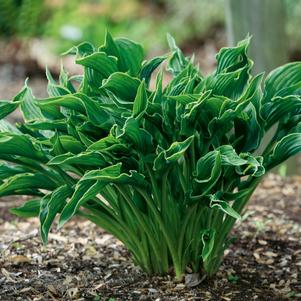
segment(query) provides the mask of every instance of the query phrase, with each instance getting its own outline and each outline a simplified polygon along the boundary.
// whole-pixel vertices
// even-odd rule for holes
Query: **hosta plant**
[[[68,51],[76,56],[76,64],[83,66],[83,74],[69,77],[63,67],[57,82],[47,70],[49,98],[36,100],[27,84],[13,100],[1,102],[0,147],[0,196],[15,195],[31,195],[30,200],[11,211],[21,216],[38,216],[40,220],[40,231],[43,241],[47,243],[47,235],[56,215],[60,227],[76,215],[87,219],[111,233],[125,244],[132,255],[134,262],[149,274],[163,274],[173,270],[177,278],[181,278],[187,267],[206,276],[211,276],[218,270],[224,250],[229,244],[229,233],[256,187],[266,172],[301,150],[301,62],[291,63],[276,69],[265,78],[263,74],[251,76],[252,62],[247,55],[249,39],[240,42],[237,47],[221,49],[217,56],[216,71],[205,77],[191,59],[184,56],[171,37],[167,38],[172,51],[166,55],[146,60],[141,45],[126,39],[114,39],[107,33],[104,45],[98,48],[88,43],[84,43]],[[23,121],[15,126],[2,119],[18,108],[23,113]],[[265,133],[276,124],[273,137],[264,146],[260,146]],[[156,69],[156,78],[151,76]]]

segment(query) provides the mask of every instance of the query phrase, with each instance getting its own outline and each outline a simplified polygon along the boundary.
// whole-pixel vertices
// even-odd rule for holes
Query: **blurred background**
[[[167,49],[166,36],[167,31],[172,34],[180,46],[187,55],[194,53],[203,73],[207,74],[215,68],[215,54],[221,47],[234,44],[249,34],[253,36],[250,52],[256,64],[254,68],[255,72],[268,71],[286,62],[301,59],[301,0],[155,0],[0,0],[0,99],[9,99],[14,96],[23,85],[25,77],[30,76],[30,83],[37,97],[46,96],[45,66],[47,65],[54,75],[58,75],[61,59],[70,73],[75,73],[79,72],[73,64],[73,58],[67,57],[62,58],[60,54],[74,45],[86,40],[90,41],[97,46],[102,44],[106,28],[114,36],[125,36],[141,43],[145,47],[148,56],[164,53]],[[288,169],[296,173],[296,165],[294,162]],[[19,117],[11,115],[12,119]]]

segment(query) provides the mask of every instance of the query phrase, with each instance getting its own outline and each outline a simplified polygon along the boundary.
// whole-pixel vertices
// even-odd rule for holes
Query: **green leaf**
[[[60,85],[61,85],[69,91],[71,92],[69,93],[76,93],[76,90],[74,86],[71,81],[72,77],[70,79],[68,73],[66,72],[62,63],[61,62],[61,67],[60,71],[59,80]]]
[[[46,77],[48,80],[47,91],[49,95],[49,96],[54,97],[62,96],[70,93],[70,91],[66,88],[62,86],[57,84],[57,83],[52,76],[50,71],[47,66],[46,69]]]
[[[24,120],[28,122],[29,121],[37,120],[39,119],[43,119],[44,117],[39,107],[36,105],[35,100],[33,96],[32,91],[27,85],[27,79],[23,88],[19,93],[14,99],[14,102],[18,104],[19,103],[21,104],[20,107]]]
[[[213,195],[209,197],[211,198],[210,204],[210,208],[217,208],[217,209],[222,211],[228,215],[236,219],[240,220],[241,218],[241,217],[227,202],[220,200],[216,199],[216,196]]]
[[[269,129],[270,127],[288,114],[293,113],[297,110],[300,110],[301,106],[301,97],[297,96],[288,96],[284,97],[277,97],[273,98],[270,102],[265,103],[263,107],[262,108],[261,114],[263,118],[266,122],[266,129]]]
[[[128,39],[122,38],[113,39],[109,32],[106,32],[105,43],[100,49],[109,55],[115,56],[118,60],[118,70],[124,72],[128,72],[132,76],[137,76],[140,70],[141,66],[144,56],[144,52],[142,46]]]
[[[220,50],[216,57],[217,61],[217,65],[216,74],[218,74],[232,72],[241,68],[248,62],[247,54],[247,50],[249,46],[250,40],[250,38],[248,38],[244,40],[239,42],[237,46],[233,47],[225,47]]]
[[[40,147],[33,143],[29,137],[25,135],[21,135],[10,133],[0,133],[0,154],[4,154],[17,155],[29,158],[36,159],[41,161],[45,161],[46,157],[44,153],[40,148]]]
[[[137,118],[141,117],[146,110],[147,108],[148,99],[147,95],[144,81],[142,81],[138,88],[136,97],[135,98],[133,106],[133,117],[136,118]]]
[[[5,120],[0,120],[0,133],[6,132],[7,133],[21,134],[21,132],[13,125],[9,122]]]
[[[106,53],[102,52],[96,52],[89,55],[83,57],[76,60],[76,63],[81,65],[92,69],[95,71],[97,71],[100,76],[100,78],[107,78],[113,73],[118,71],[117,64],[117,60],[115,57],[109,56]],[[101,80],[98,85],[101,86]]]
[[[98,102],[93,100],[87,96],[83,94],[78,94],[78,96],[81,100],[83,106],[85,107],[86,113],[88,117],[92,124],[98,127],[106,129],[110,129],[111,127],[114,123],[114,119],[109,113],[109,112],[102,107],[100,105]]]
[[[146,183],[143,176],[135,171],[133,171],[129,174],[121,173],[121,163],[116,164],[99,170],[88,171],[77,184],[73,195],[70,200],[64,208],[61,215],[59,223],[60,227],[70,219],[77,211],[80,207],[82,205],[90,199],[93,199],[97,194],[101,193],[102,189],[109,183],[128,184],[141,186],[146,185]]]
[[[251,64],[248,64],[238,69],[230,72],[224,73],[219,73],[214,77],[207,79],[206,85],[206,89],[213,90],[213,95],[219,95],[228,97],[234,99],[238,99],[243,92],[248,82],[249,78],[249,73],[251,68]]]
[[[170,48],[172,52],[172,54],[168,61],[168,66],[167,70],[169,71],[175,76],[181,73],[186,67],[188,63],[188,62],[181,50],[178,47],[173,37],[169,34],[167,34],[167,40]]]
[[[106,30],[105,37],[105,41],[104,45],[101,46],[99,50],[104,52],[108,55],[118,58],[118,68],[122,67],[122,63],[120,62],[119,49],[110,33],[107,31]],[[123,70],[126,71],[128,70]]]
[[[244,176],[247,175],[251,175],[255,177],[259,177],[265,174],[265,168],[263,164],[263,157],[259,156],[252,156],[251,154],[247,153],[242,153],[241,152],[240,157],[246,160],[247,162],[246,164],[238,166],[236,166],[236,170],[237,174]]]
[[[4,118],[11,113],[16,110],[16,109],[19,105],[19,103],[18,102],[0,101],[0,120]]]
[[[293,62],[277,68],[269,73],[270,74],[266,77],[265,84],[265,89],[264,98],[263,102],[265,103],[269,101],[276,96],[282,96],[282,97],[290,95],[301,95],[300,84],[301,86],[301,62]]]
[[[208,229],[202,231],[201,237],[203,245],[202,254],[202,258],[204,262],[208,260],[213,250],[215,241],[216,231],[212,229]]]
[[[237,116],[235,122],[235,126],[236,136],[241,136],[241,142],[237,145],[237,149],[239,149],[244,152],[251,152],[258,148],[264,134],[264,129],[261,125],[261,118],[255,107],[253,103],[249,103],[249,105],[245,108],[244,112]]]
[[[243,165],[247,163],[247,160],[242,159],[236,152],[234,148],[230,145],[225,145],[217,148],[216,151],[218,151],[221,153],[222,165],[239,166]]]
[[[10,177],[0,185],[0,197],[13,194],[19,195],[17,194],[30,194],[31,189],[35,194],[36,189],[42,189],[51,190],[55,188],[56,184],[48,179],[43,181],[42,179],[45,178],[42,173],[21,173]]]
[[[0,161],[0,180],[5,180],[5,179],[17,174],[26,172],[26,169],[20,166],[9,165],[4,163],[1,163]]]
[[[42,121],[38,121],[28,122],[26,125],[26,127],[34,131],[40,130],[45,131],[47,130],[52,131],[57,131],[65,133],[67,133],[67,127],[66,120],[64,119],[60,120],[53,120],[49,121],[49,120]]]
[[[59,228],[61,227],[69,220],[75,215],[80,206],[89,200],[95,198],[96,195],[101,192],[101,190],[105,185],[99,182],[91,181],[79,181],[76,186],[74,192],[69,201],[63,208],[60,216],[59,223]]]
[[[200,97],[200,95],[196,94],[180,94],[182,95],[170,96],[169,95],[168,99],[174,100],[179,103],[185,105],[186,105],[197,102]]]
[[[92,152],[86,152],[75,155],[69,152],[61,155],[59,155],[51,159],[47,164],[50,165],[72,164],[77,164],[81,165],[94,166],[104,167],[111,163],[110,162],[107,157],[106,157],[102,154],[98,152],[94,152],[90,151]]]
[[[37,103],[38,106],[42,108],[54,106],[56,107],[61,106],[83,113],[85,113],[85,108],[80,98],[74,95],[68,95],[70,94],[66,95],[50,98],[39,100]]]
[[[83,144],[75,138],[71,136],[67,135],[55,135],[55,136],[51,138],[51,140],[53,144],[53,152],[57,155],[59,155],[63,153],[68,152],[75,154],[81,153],[81,152],[85,150],[85,148]]]
[[[65,52],[61,54],[63,55],[67,55],[71,54],[81,56],[89,55],[93,53],[95,50],[94,46],[90,43],[85,41],[76,46],[74,46]]]
[[[121,163],[104,168],[100,170],[96,170],[90,171],[84,175],[84,176],[76,185],[74,193],[69,202],[65,206],[61,214],[59,223],[59,227],[66,223],[77,211],[80,207],[82,205],[90,199],[93,199],[97,194],[101,193],[101,191],[111,180],[120,176],[121,170]]]
[[[114,165],[98,170],[93,170],[86,173],[81,180],[83,181],[86,180],[97,180],[101,182],[106,184],[108,183],[112,183],[140,185],[145,185],[146,183],[143,176],[135,171],[130,171],[130,174],[121,173],[121,163],[117,163],[119,164]]]
[[[190,138],[189,136],[186,140],[179,142],[173,142],[167,150],[164,150],[160,151],[156,158],[155,157],[153,168],[155,170],[160,170],[164,168],[166,164],[166,163],[170,163],[175,162],[182,157],[186,150],[188,149],[192,142],[194,138],[192,135]]]
[[[119,39],[115,39],[115,44],[116,44],[119,51],[119,57],[118,55],[119,63],[119,70],[125,72],[129,71],[130,76],[137,76],[141,68],[141,65],[144,58],[144,53],[143,49],[140,44],[138,44],[130,40],[122,38],[117,38]]]
[[[140,72],[140,78],[145,81],[147,87],[149,85],[151,79],[151,76],[154,71],[166,58],[166,56],[158,56],[160,57],[156,57],[144,63]]]
[[[79,112],[80,113],[85,114],[94,125],[104,128],[110,128],[114,122],[114,118],[101,106],[99,102],[95,101],[86,95],[82,93],[77,93],[73,95],[66,95],[58,97],[41,100],[37,103],[40,107],[45,108],[45,107],[62,106]]]
[[[197,194],[205,195],[212,189],[218,180],[221,175],[222,171],[221,167],[222,161],[222,157],[220,151],[212,151],[207,154],[203,157],[198,160],[197,162],[194,181],[196,187],[193,195],[199,195]]]
[[[103,150],[115,144],[117,144],[120,142],[114,136],[110,135],[108,136],[103,138],[97,141],[91,145],[89,146],[88,150],[91,151],[98,151]]]
[[[127,74],[125,73],[117,72],[113,74],[103,83],[102,88],[106,89],[110,91],[115,94],[119,98],[124,100],[133,102],[136,96],[138,88],[140,85],[140,80],[136,78],[134,78]]]
[[[51,226],[54,220],[56,215],[63,209],[66,203],[66,199],[72,194],[73,190],[69,187],[67,185],[63,185],[41,199],[39,212],[40,224],[41,237],[45,245],[48,241],[48,234]]]
[[[279,141],[275,146],[273,152],[269,158],[268,159],[267,164],[266,164],[268,169],[270,169],[274,167],[288,159],[290,157],[300,152],[301,150],[301,133],[293,133],[286,136]]]
[[[20,217],[24,217],[27,218],[31,217],[35,217],[39,216],[40,208],[40,199],[33,199],[26,202],[22,205],[19,207],[10,209],[10,212]]]
[[[136,119],[132,118],[128,118],[122,130],[120,136],[119,134],[117,138],[122,139],[130,143],[139,151],[143,154],[146,154],[151,152],[153,148],[152,139],[153,139],[150,133],[144,129],[139,127],[139,125]]]

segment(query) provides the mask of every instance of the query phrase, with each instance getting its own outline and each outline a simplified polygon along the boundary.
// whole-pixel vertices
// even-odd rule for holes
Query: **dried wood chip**
[[[66,292],[68,296],[72,299],[76,297],[78,294],[78,288],[76,287],[72,288],[69,288]]]
[[[22,255],[15,255],[11,256],[7,258],[8,260],[9,261],[14,264],[18,264],[27,263],[31,262],[31,259],[26,256]]]

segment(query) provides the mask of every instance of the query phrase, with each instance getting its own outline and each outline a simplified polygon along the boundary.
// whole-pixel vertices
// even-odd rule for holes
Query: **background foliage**
[[[42,20],[48,15],[44,0],[0,0],[0,35],[8,37],[13,36],[20,36],[24,37],[40,35],[43,34],[43,24]]]
[[[224,0],[186,0],[183,6],[183,1],[177,0],[77,0],[70,1],[62,0],[50,1],[46,0],[0,0],[0,35],[8,37],[20,37],[39,36],[45,38],[52,38],[54,42],[54,52],[60,52],[70,47],[75,43],[88,40],[100,46],[106,28],[115,36],[126,36],[132,39],[139,39],[148,50],[162,50],[165,46],[164,36],[167,31],[173,35],[181,45],[186,43],[194,45],[214,33],[216,29],[224,27]],[[285,0],[287,11],[287,30],[289,37],[289,48],[298,49],[301,42],[300,24],[301,14],[301,0]]]

